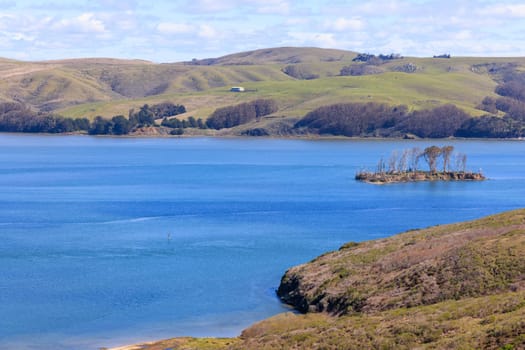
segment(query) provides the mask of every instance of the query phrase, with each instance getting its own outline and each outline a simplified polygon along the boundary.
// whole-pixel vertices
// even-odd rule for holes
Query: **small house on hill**
[[[230,92],[244,92],[245,90],[245,88],[243,87],[237,86],[239,87],[232,87],[230,90]]]

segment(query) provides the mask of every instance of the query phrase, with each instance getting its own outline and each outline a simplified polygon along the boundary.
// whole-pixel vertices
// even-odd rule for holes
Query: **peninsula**
[[[284,313],[252,325],[235,338],[178,338],[120,348],[130,350],[193,349],[461,349],[523,349],[525,345],[525,239],[525,208],[466,222],[408,231],[388,238],[363,242],[348,242],[336,251],[324,254],[303,265],[290,268],[283,277],[277,292],[282,301],[291,305],[302,314]]]
[[[463,154],[455,154],[453,146],[449,145],[444,147],[432,146],[428,147],[423,150],[415,148],[405,150],[401,153],[394,151],[386,165],[383,159],[380,159],[375,172],[366,171],[361,171],[356,174],[355,179],[359,181],[376,184],[381,184],[405,182],[428,181],[481,181],[486,179],[484,175],[480,172],[472,172],[466,170],[466,166],[467,156]],[[419,170],[419,162],[422,157],[429,166],[429,171]],[[437,170],[438,161],[441,161],[443,167],[441,172]],[[452,160],[454,159],[455,169],[451,169]]]

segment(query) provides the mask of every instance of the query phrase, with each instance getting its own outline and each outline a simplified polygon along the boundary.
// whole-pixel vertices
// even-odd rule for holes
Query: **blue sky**
[[[67,1],[49,0],[0,0],[0,57],[31,60],[85,57],[139,58],[159,62],[173,62],[212,57],[261,48],[288,46],[308,46],[342,49],[374,53],[399,53],[406,56],[429,56],[442,53],[449,53],[455,56],[525,56],[525,2],[513,0],[443,0],[439,1],[411,0],[346,1],[340,0],[317,1],[313,0],[182,0],[169,1],[149,0],[71,0]]]

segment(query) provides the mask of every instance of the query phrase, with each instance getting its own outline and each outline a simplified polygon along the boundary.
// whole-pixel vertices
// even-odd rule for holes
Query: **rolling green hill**
[[[218,58],[176,63],[162,64],[136,60],[96,59],[83,59],[37,62],[22,62],[0,58],[0,101],[17,101],[26,103],[35,110],[52,111],[67,117],[84,117],[93,118],[98,115],[109,117],[120,114],[127,115],[129,110],[143,105],[169,101],[185,105],[188,112],[182,118],[190,116],[206,119],[216,108],[260,98],[273,98],[279,103],[279,112],[261,121],[262,126],[273,125],[276,118],[293,121],[320,106],[346,102],[383,102],[394,105],[405,104],[411,111],[452,103],[475,117],[486,113],[476,108],[485,96],[493,96],[497,77],[490,69],[491,65],[513,64],[518,71],[525,71],[525,58],[424,58],[408,57],[386,61],[369,67],[369,72],[358,76],[340,76],[341,68],[358,64],[352,61],[358,54],[350,51],[310,48],[272,48],[234,54]],[[228,90],[233,86],[243,86],[250,92],[233,93]]]
[[[473,221],[406,232],[389,238],[359,243],[347,243],[337,251],[325,254],[305,264],[291,268],[283,277],[278,292],[281,298],[305,314],[284,313],[258,323],[244,330],[240,337],[225,339],[178,338],[154,343],[130,346],[128,350],[195,349],[505,349],[525,349],[525,227],[525,210],[521,209]]]

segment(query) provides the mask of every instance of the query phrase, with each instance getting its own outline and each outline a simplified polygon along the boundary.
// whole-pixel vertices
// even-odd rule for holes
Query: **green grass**
[[[492,296],[466,299],[459,301],[448,301],[426,306],[411,308],[403,308],[370,315],[360,315],[337,317],[331,317],[325,314],[313,314],[301,315],[286,313],[278,315],[258,323],[243,331],[239,338],[209,340],[211,339],[177,338],[139,347],[145,350],[186,349],[339,349],[501,349],[506,347],[510,349],[522,349],[525,345],[525,291]]]
[[[74,60],[45,63],[34,63],[0,60],[0,70],[5,78],[0,83],[0,100],[21,99],[36,108],[45,106],[57,108],[57,112],[69,117],[94,117],[98,115],[109,117],[120,114],[127,115],[129,109],[168,100],[186,105],[189,115],[205,118],[219,107],[260,98],[275,98],[278,102],[281,110],[275,114],[289,118],[297,118],[322,105],[344,102],[384,102],[394,105],[405,104],[411,109],[430,108],[440,104],[452,103],[473,115],[484,114],[475,108],[485,96],[493,96],[496,83],[485,69],[472,70],[472,66],[480,64],[514,62],[525,71],[525,58],[462,58],[440,59],[408,57],[381,65],[382,74],[354,77],[338,77],[341,67],[351,64],[355,53],[347,51],[306,48],[276,48],[259,50],[226,56],[217,60],[218,65],[154,64],[150,62],[107,60]],[[291,64],[296,64],[306,71],[319,76],[318,80],[298,80],[283,73],[283,68]],[[415,64],[419,69],[414,73],[393,72],[394,68],[408,63]],[[230,93],[229,88],[238,84],[256,92],[237,94]]]
[[[81,113],[85,116],[124,114],[131,108],[147,103],[155,103],[165,99],[181,103],[194,99],[195,103],[188,108],[190,114],[206,117],[216,108],[257,98],[272,98],[279,102],[280,111],[275,114],[290,117],[301,117],[310,111],[322,105],[345,102],[383,102],[391,104],[405,104],[411,109],[432,108],[440,104],[451,103],[463,109],[472,115],[480,115],[485,113],[475,108],[485,96],[492,95],[496,84],[489,76],[465,72],[442,73],[438,72],[423,72],[411,74],[396,72],[388,72],[383,74],[357,77],[327,77],[311,80],[300,80],[292,79],[280,72],[279,67],[248,67],[239,72],[239,67],[219,67],[215,69],[206,67],[206,69],[192,74],[179,83],[187,90],[197,90],[186,92],[169,92],[162,95],[136,99],[115,100],[101,104],[91,104],[63,109],[58,112],[67,116],[78,117]],[[238,94],[229,92],[229,87],[240,84],[249,89],[258,91]],[[219,82],[225,86],[210,88],[210,81]]]

